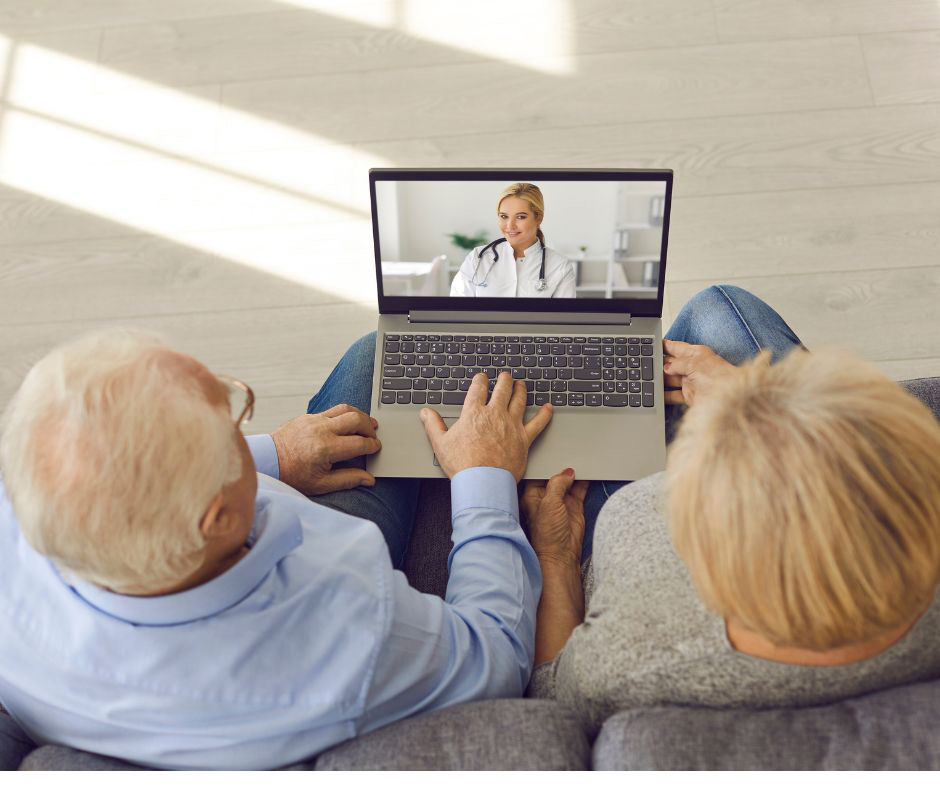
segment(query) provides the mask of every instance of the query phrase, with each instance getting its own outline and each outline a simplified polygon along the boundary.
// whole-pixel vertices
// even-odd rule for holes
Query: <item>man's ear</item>
[[[224,492],[220,490],[210,503],[200,523],[200,531],[207,541],[226,533],[232,524],[228,508],[225,503]]]

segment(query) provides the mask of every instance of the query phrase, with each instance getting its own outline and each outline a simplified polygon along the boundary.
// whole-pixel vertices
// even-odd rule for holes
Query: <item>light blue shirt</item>
[[[393,570],[384,539],[375,524],[321,506],[277,480],[277,454],[268,435],[249,440],[260,478],[249,552],[227,572],[200,586],[163,597],[132,597],[113,593],[64,575],[26,543],[0,481],[0,702],[37,742],[62,744],[161,768],[270,768],[304,760],[335,744],[414,714],[477,699],[522,695],[533,662],[535,619],[542,581],[537,560],[520,527],[515,483],[508,471],[476,467],[457,474],[452,481],[452,539],[446,600],[412,590],[402,572]]]

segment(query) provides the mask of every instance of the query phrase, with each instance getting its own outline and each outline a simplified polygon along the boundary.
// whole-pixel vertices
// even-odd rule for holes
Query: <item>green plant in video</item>
[[[466,235],[459,233],[451,233],[447,234],[453,244],[459,248],[466,250],[471,250],[487,242],[487,236],[485,231],[481,230],[475,235]]]

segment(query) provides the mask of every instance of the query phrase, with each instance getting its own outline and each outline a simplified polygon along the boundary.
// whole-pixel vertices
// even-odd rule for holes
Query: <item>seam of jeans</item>
[[[736,305],[727,292],[719,285],[715,285],[716,289],[722,294],[729,304],[746,330],[748,334],[754,343],[758,351],[762,349],[751,329],[749,325]]]

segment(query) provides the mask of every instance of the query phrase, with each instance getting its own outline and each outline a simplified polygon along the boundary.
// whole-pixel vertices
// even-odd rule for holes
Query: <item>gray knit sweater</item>
[[[623,487],[603,507],[596,526],[593,557],[585,572],[586,616],[554,661],[537,667],[529,687],[529,696],[553,697],[575,710],[594,731],[611,714],[630,707],[676,704],[722,707],[802,706],[823,703],[895,685],[940,676],[940,593],[908,634],[886,651],[862,662],[836,667],[812,667],[783,664],[741,654],[728,644],[723,620],[706,608],[697,595],[684,564],[674,551],[664,515],[661,491],[662,473]]]

